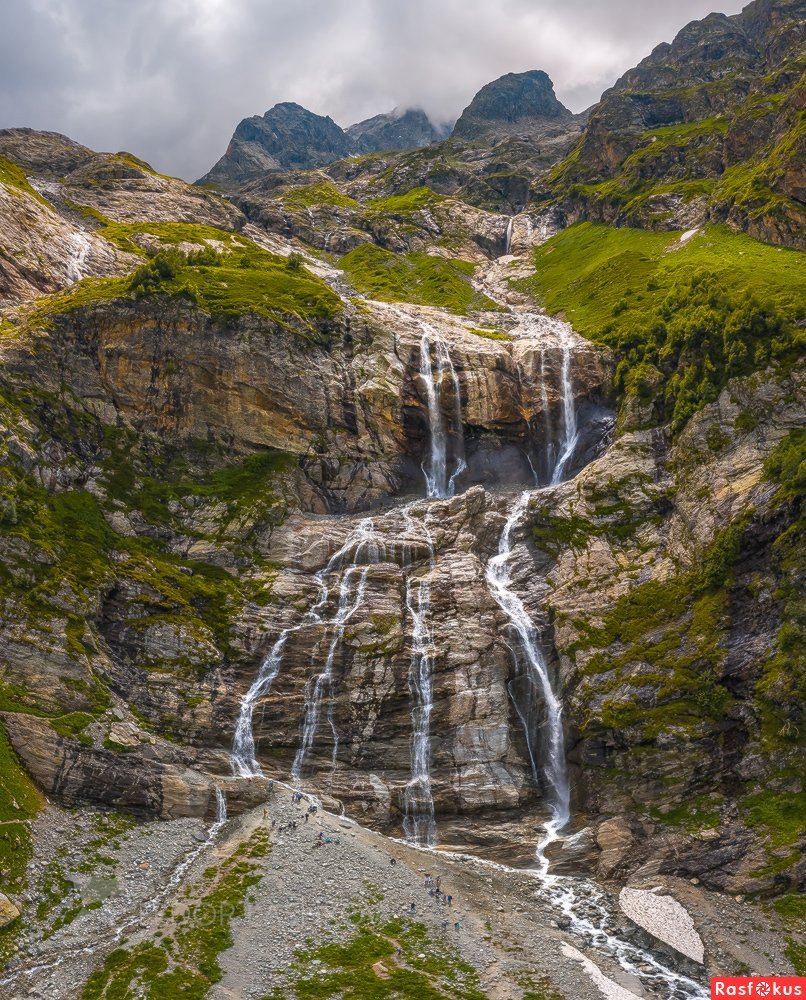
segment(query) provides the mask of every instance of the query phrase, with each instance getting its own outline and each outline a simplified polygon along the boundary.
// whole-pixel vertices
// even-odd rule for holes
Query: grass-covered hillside
[[[582,335],[613,348],[618,360],[617,389],[654,402],[657,419],[669,419],[678,430],[695,410],[714,399],[730,377],[762,369],[773,363],[789,364],[803,347],[802,321],[806,299],[806,273],[800,251],[770,246],[716,225],[692,232],[658,233],[582,222],[562,231],[534,252],[535,274],[518,284],[537,298],[552,313],[562,313]]]
[[[102,235],[121,249],[143,258],[143,264],[130,275],[113,278],[86,278],[62,294],[43,300],[35,315],[41,319],[56,313],[62,313],[100,301],[118,298],[139,298],[161,295],[190,301],[217,320],[225,321],[251,314],[274,320],[290,319],[312,329],[336,317],[342,309],[340,299],[323,281],[304,268],[298,255],[287,258],[269,253],[247,238],[210,226],[185,223],[116,223],[100,217]]]
[[[365,244],[344,255],[340,261],[340,266],[356,289],[370,298],[391,302],[408,302],[445,308],[455,313],[465,313],[473,309],[498,309],[493,301],[473,287],[471,280],[475,267],[471,262],[419,253],[395,254],[373,244]]]

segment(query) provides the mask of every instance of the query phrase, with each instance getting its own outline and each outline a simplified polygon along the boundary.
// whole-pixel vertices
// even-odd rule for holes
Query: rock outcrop
[[[496,141],[515,135],[521,135],[538,140],[550,127],[567,125],[575,116],[556,99],[551,79],[543,70],[535,70],[522,73],[509,73],[482,87],[458,119],[452,134],[458,139]]]
[[[402,110],[396,109],[392,112],[375,116],[350,126],[345,130],[353,145],[353,151],[360,154],[387,151],[417,149],[447,138],[452,128],[452,124],[435,125],[422,109],[414,109]]]
[[[756,0],[737,15],[714,14],[686,26],[671,43],[663,43],[603,95],[601,101],[590,110],[587,127],[572,156],[558,168],[552,185],[572,217],[665,229],[690,228],[706,220],[724,222],[761,240],[802,248],[805,219],[803,194],[802,51],[805,30],[801,5],[790,0]]]

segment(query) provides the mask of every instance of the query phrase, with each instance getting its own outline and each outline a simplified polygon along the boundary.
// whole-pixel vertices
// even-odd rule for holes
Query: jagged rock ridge
[[[803,247],[806,227],[803,114],[803,49],[806,27],[802,6],[797,0],[756,0],[737,15],[712,14],[683,28],[671,43],[661,44],[636,67],[625,73],[590,112],[587,128],[574,153],[558,169],[552,190],[562,198],[572,219],[584,218],[658,228],[689,228],[703,221],[725,222],[765,241]]]
[[[538,137],[540,130],[548,123],[567,122],[576,117],[556,99],[551,79],[541,69],[517,74],[509,73],[486,85],[479,91],[457,121],[453,131],[455,137],[467,140],[487,139],[493,137],[499,140],[507,135],[517,134]]]
[[[420,147],[445,137],[445,129],[432,124],[423,111],[416,109],[382,114],[342,129],[331,118],[315,114],[292,102],[278,103],[263,115],[245,119],[237,126],[226,152],[210,171],[201,178],[198,183],[212,183],[226,187],[260,176],[268,171],[306,169],[320,167],[349,155],[375,152],[381,150],[400,150]]]

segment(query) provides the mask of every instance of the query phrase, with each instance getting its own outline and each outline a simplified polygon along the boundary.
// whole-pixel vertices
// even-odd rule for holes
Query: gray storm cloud
[[[205,172],[224,150],[235,125],[242,117],[261,113],[278,101],[293,100],[344,125],[395,107],[421,107],[435,120],[455,119],[481,85],[507,72],[542,68],[553,78],[559,99],[576,112],[588,106],[627,69],[689,22],[710,12],[713,0],[528,0],[287,0],[4,0],[0,8],[0,127],[26,126],[63,132],[96,149],[127,149],[150,161],[159,170],[192,179]],[[735,14],[744,4],[720,0],[721,11]]]

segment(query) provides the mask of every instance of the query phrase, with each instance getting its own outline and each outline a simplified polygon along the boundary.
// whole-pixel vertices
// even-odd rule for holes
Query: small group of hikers
[[[320,831],[313,845],[315,849],[321,847],[325,844],[332,844],[330,843],[340,844],[340,839],[338,836],[334,837],[329,837],[324,834],[324,832]]]
[[[296,831],[298,826],[298,820],[290,820],[288,823],[282,824],[278,827],[278,832],[291,831]],[[304,814],[304,822],[308,823],[311,817],[317,813],[319,807],[315,804],[311,803]],[[263,809],[263,821],[271,823],[271,829],[274,830],[277,826],[277,822],[275,818],[270,819],[268,809],[268,802]],[[295,790],[292,795],[292,804],[300,804],[305,797],[302,792]],[[269,780],[268,787],[268,798],[271,799],[275,791],[275,785],[273,780]]]
[[[428,891],[431,898],[448,906],[452,906],[454,896],[441,892],[441,876],[433,877],[429,872],[424,875],[424,886]],[[340,837],[327,837],[324,832],[320,830],[313,844],[313,848],[320,848],[326,844],[340,844]],[[311,803],[304,814],[304,823],[308,822],[311,816],[316,814],[318,810],[317,805]],[[286,824],[282,824],[279,828],[279,833],[288,830],[296,831],[298,825],[296,820],[291,820]],[[292,795],[292,804],[300,804],[304,797],[302,792],[294,791]],[[274,794],[274,781],[270,779],[268,789],[269,797]],[[268,806],[264,806],[263,815],[264,821],[268,821]],[[410,913],[416,913],[416,904],[413,900],[410,904]],[[442,920],[442,926],[443,932],[447,930],[449,924],[448,920]],[[461,929],[461,922],[457,920],[453,923],[456,931]],[[271,829],[274,830],[277,822],[275,818],[271,818]],[[397,865],[397,858],[390,857],[390,865]]]

